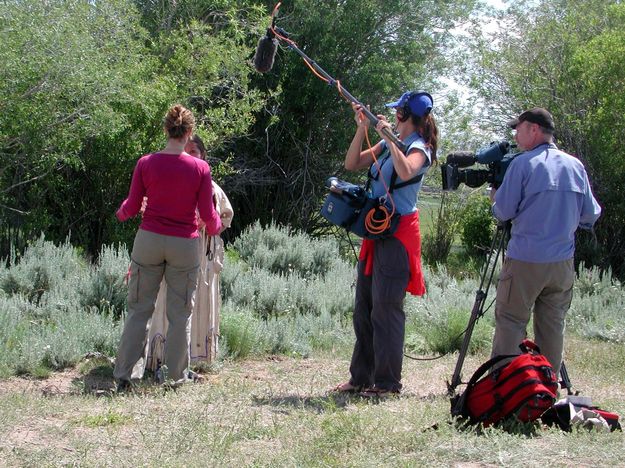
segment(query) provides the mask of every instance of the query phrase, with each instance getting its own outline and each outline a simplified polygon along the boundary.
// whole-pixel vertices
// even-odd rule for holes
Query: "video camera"
[[[456,190],[461,183],[474,188],[479,187],[486,183],[490,183],[497,189],[502,183],[506,171],[510,163],[519,153],[514,153],[510,152],[511,148],[516,148],[516,145],[510,145],[508,141],[492,142],[489,147],[479,150],[475,153],[464,151],[451,153],[447,156],[446,163],[441,165],[442,177],[442,186],[443,190]],[[471,166],[476,163],[488,165],[488,169],[460,169]]]

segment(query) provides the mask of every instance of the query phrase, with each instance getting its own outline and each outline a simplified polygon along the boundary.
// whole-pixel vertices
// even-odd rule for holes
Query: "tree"
[[[43,231],[50,240],[59,241],[67,238],[95,255],[103,242],[130,241],[135,225],[117,224],[113,213],[126,192],[136,158],[165,144],[160,121],[169,106],[178,101],[193,108],[200,126],[198,131],[207,142],[214,173],[232,198],[237,210],[236,224],[241,228],[257,219],[287,223],[312,231],[319,227],[317,212],[327,177],[338,173],[354,127],[350,108],[337,93],[308,72],[300,57],[281,46],[273,71],[265,75],[254,73],[250,60],[258,39],[268,24],[273,1],[261,6],[252,0],[9,0],[0,3],[0,21],[3,43],[0,53],[0,176],[2,183],[0,221],[13,230],[0,233],[4,253],[12,240],[33,238]],[[384,112],[382,105],[408,88],[436,89],[436,77],[446,65],[445,42],[456,19],[468,14],[474,0],[455,2],[440,0],[301,0],[284,4],[277,21],[306,52],[376,112]]]
[[[236,209],[239,226],[248,224],[258,219],[266,223],[273,220],[312,232],[323,226],[318,215],[320,201],[325,193],[324,181],[331,175],[343,176],[342,161],[354,131],[353,115],[350,106],[343,100],[335,87],[330,87],[311,73],[298,55],[283,44],[280,48],[272,71],[256,77],[255,83],[260,87],[276,93],[259,114],[249,136],[237,139],[222,148],[222,154],[234,154],[233,165],[238,172],[226,179],[226,186]],[[469,12],[472,1],[458,2],[407,0],[347,0],[341,1],[301,0],[297,2],[284,2],[276,23],[287,31],[302,50],[362,102],[370,105],[373,113],[386,113],[383,103],[397,98],[404,90],[421,88],[436,90],[436,78],[446,65],[443,54],[445,41],[455,19]],[[378,140],[371,131],[372,143]],[[267,2],[267,8],[273,7],[273,2]]]
[[[106,148],[109,164],[103,164],[97,172],[90,172],[89,152],[99,137],[123,134],[137,117],[144,123],[146,114],[153,113],[159,93],[151,93],[144,78],[151,65],[143,43],[146,38],[138,26],[138,17],[132,6],[123,0],[96,3],[76,0],[42,2],[14,0],[0,4],[4,45],[0,51],[0,139],[3,216],[5,224],[9,213],[20,213],[20,232],[25,238],[43,231],[53,239],[63,240],[70,231],[79,232],[91,222],[98,222],[99,215],[94,206],[85,205],[84,194],[67,189],[76,186],[76,177],[82,175],[91,182],[101,180],[126,156],[118,152],[120,148]]]
[[[477,37],[471,47],[475,59],[471,82],[483,100],[485,113],[493,129],[504,129],[505,122],[525,109],[536,105],[551,110],[557,125],[556,136],[561,147],[579,158],[587,167],[595,193],[604,211],[595,229],[600,248],[589,248],[588,236],[579,234],[576,260],[612,269],[621,278],[625,277],[625,246],[624,237],[625,205],[622,194],[622,181],[625,176],[622,140],[625,136],[623,121],[624,101],[620,90],[625,79],[625,69],[623,56],[625,8],[620,2],[611,0],[561,0],[553,2],[542,1],[535,5],[519,4],[500,15],[508,19],[504,26],[493,38]]]
[[[132,0],[89,1],[81,0],[22,1],[14,0],[0,4],[0,18],[4,39],[0,57],[0,136],[3,224],[19,224],[5,238],[6,243],[14,242],[17,234],[26,239],[44,232],[49,239],[59,241],[70,235],[72,242],[97,255],[102,244],[117,241],[130,242],[136,224],[118,224],[114,217],[115,210],[127,192],[132,170],[138,157],[163,146],[162,118],[170,104],[180,102],[194,109],[200,125],[199,131],[210,146],[246,131],[264,100],[263,96],[249,87],[251,69],[247,61],[252,49],[247,43],[251,30],[256,31],[254,11],[244,18],[226,2],[162,2],[167,21],[153,22],[142,16]],[[209,13],[199,19],[185,14],[195,10]],[[213,4],[225,7],[222,11],[210,9]],[[142,24],[154,27],[148,31]]]

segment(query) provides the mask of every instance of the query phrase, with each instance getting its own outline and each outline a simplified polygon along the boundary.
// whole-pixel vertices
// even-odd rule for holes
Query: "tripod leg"
[[[572,385],[565,365],[563,361],[560,368],[560,376],[561,380],[559,382],[561,388],[566,388],[567,390],[567,394],[569,395],[573,395],[572,386]]]
[[[461,382],[461,371],[469,346],[474,327],[478,320],[483,314],[483,307],[495,272],[497,261],[504,245],[509,228],[505,225],[499,224],[492,240],[489,256],[484,267],[481,277],[479,286],[469,321],[460,350],[459,355],[451,381],[448,384],[448,395],[452,396],[456,388]],[[456,406],[461,404],[461,397]]]
[[[482,290],[478,290],[473,307],[467,328],[465,331],[463,340],[452,378],[451,383],[448,384],[448,394],[453,396],[455,389],[461,382],[461,371],[469,346],[473,330],[478,319],[484,302],[485,296],[484,292]]]

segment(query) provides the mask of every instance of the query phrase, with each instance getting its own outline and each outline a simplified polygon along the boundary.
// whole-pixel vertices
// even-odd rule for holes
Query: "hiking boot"
[[[202,382],[204,379],[204,377],[197,373],[191,370],[188,370],[187,375],[187,379],[195,383]]]
[[[132,386],[130,380],[120,379],[117,386],[116,393],[126,393],[132,390]]]

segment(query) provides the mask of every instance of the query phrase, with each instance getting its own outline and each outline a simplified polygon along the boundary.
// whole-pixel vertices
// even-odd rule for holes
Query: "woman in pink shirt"
[[[210,168],[207,162],[187,154],[184,149],[194,129],[194,118],[192,112],[180,105],[175,105],[166,113],[164,128],[168,138],[167,146],[161,151],[143,156],[135,167],[128,197],[121,205],[116,214],[121,222],[139,214],[145,196],[149,200],[136,235],[131,256],[128,298],[128,312],[115,365],[114,376],[118,381],[118,391],[128,390],[133,367],[143,353],[148,325],[153,313],[160,282],[164,276],[168,288],[166,311],[168,326],[164,363],[167,368],[167,378],[176,381],[184,378],[189,359],[189,346],[186,329],[192,311],[200,261],[198,243],[199,238],[196,209],[206,224],[206,234],[213,235],[220,232],[221,221],[214,207]]]

